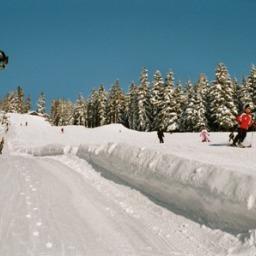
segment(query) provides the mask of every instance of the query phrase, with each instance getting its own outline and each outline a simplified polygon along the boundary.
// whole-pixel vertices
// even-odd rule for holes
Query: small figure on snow
[[[25,122],[25,126],[28,126],[28,122]]]
[[[164,138],[164,133],[162,129],[160,129],[157,131],[157,135],[159,139],[159,141],[160,143],[164,143],[163,136]]]
[[[2,139],[0,143],[0,154],[2,154],[2,152],[4,144],[4,138],[2,136]]]
[[[62,126],[61,131],[61,133],[64,133],[64,128]]]
[[[251,108],[249,104],[246,104],[244,107],[244,112],[236,118],[239,125],[238,133],[235,138],[232,145],[235,146],[244,147],[244,145],[242,143],[244,140],[247,134],[247,132],[250,127],[253,123]]]
[[[205,126],[202,126],[201,130],[200,137],[202,137],[202,142],[210,142],[209,137],[210,136]]]

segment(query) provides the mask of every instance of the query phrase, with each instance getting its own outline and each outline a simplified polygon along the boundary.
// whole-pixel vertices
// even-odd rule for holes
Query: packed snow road
[[[237,246],[239,242],[230,235],[204,228],[182,217],[175,215],[163,208],[156,205],[136,191],[106,180],[96,173],[83,161],[71,156],[63,156],[56,159],[44,158],[34,158],[22,156],[13,156],[3,155],[0,162],[0,200],[1,204],[0,215],[0,256],[50,255],[54,256],[63,255],[71,256],[100,255],[185,255],[227,255],[229,248]],[[82,176],[78,171],[83,169],[88,167],[88,174]]]

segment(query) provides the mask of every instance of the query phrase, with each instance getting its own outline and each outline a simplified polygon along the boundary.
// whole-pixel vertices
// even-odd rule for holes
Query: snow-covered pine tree
[[[188,83],[186,90],[186,98],[187,98],[184,111],[182,113],[180,119],[180,129],[183,131],[189,131],[189,132],[193,131],[194,127],[195,103],[195,98],[194,100],[195,92],[192,84],[189,80]]]
[[[59,100],[53,100],[52,103],[51,110],[51,114],[50,119],[53,124],[57,126],[61,126],[72,125],[73,123],[73,105],[71,101],[63,100],[65,99],[61,99]]]
[[[24,92],[21,86],[18,86],[17,89],[17,93],[18,107],[17,112],[20,113],[24,113]]]
[[[107,113],[108,123],[125,123],[125,114],[126,116],[125,109],[126,109],[125,104],[125,97],[118,80],[116,80],[116,81],[111,88],[108,96],[107,105]]]
[[[58,112],[59,100],[52,100],[51,104],[50,119],[50,120],[53,125],[58,126],[59,124],[60,114]]]
[[[17,90],[10,92],[7,97],[7,108],[6,110],[7,112],[16,113],[18,112],[20,106],[19,105],[19,101],[18,97]]]
[[[208,97],[209,91],[209,83],[205,74],[201,73],[199,76],[199,78],[195,86],[196,87],[195,90],[200,93],[201,96],[206,108],[207,108]]]
[[[181,116],[181,115],[183,112],[186,105],[186,102],[187,98],[185,92],[181,83],[179,81],[174,90],[174,97],[176,101],[176,111],[178,119],[178,126],[180,126]]]
[[[240,113],[243,109],[243,107],[245,104],[249,104],[253,106],[252,94],[250,93],[249,82],[248,84],[248,79],[243,78],[242,84],[238,91],[238,108]]]
[[[153,82],[152,81],[151,95],[150,99],[152,107],[152,120],[153,120],[151,129],[154,130],[159,130],[160,126],[162,122],[162,117],[159,116],[159,115],[161,111],[164,106],[163,104],[164,98],[164,82],[160,71],[158,70],[157,70],[154,75]]]
[[[227,69],[224,64],[221,63],[217,65],[216,72],[216,79],[213,83],[211,87],[209,92],[210,100],[210,117],[211,125],[214,130],[218,130],[227,131],[236,124],[235,116],[237,115],[237,108],[234,101],[235,95],[235,89]]]
[[[27,96],[24,103],[24,113],[28,113],[31,109],[31,97],[29,96]]]
[[[130,86],[128,94],[128,127],[131,129],[135,129],[137,128],[138,120],[138,88],[134,82],[133,82]]]
[[[105,90],[103,85],[100,85],[99,89],[98,90],[98,101],[97,106],[98,104],[97,115],[97,125],[100,126],[107,124],[107,111],[106,113],[107,105],[107,94]]]
[[[252,100],[252,103],[256,104],[256,67],[253,65],[252,64],[251,70],[246,82],[247,84],[248,92]],[[245,103],[247,103],[246,101]]]
[[[66,125],[72,125],[73,123],[73,105],[71,101],[67,100],[61,99],[57,110],[60,115],[59,125],[63,126]]]
[[[170,71],[167,75],[165,80],[165,84],[163,92],[163,99],[161,102],[160,111],[158,115],[158,118],[159,128],[165,131],[169,132],[174,131],[178,129],[178,118],[176,106],[176,100],[174,96],[174,77],[173,72]]]
[[[43,115],[44,113],[45,115],[46,109],[46,100],[44,92],[41,92],[38,98],[37,105],[37,111],[38,113]]]
[[[152,116],[152,108],[150,100],[150,95],[148,77],[148,71],[145,67],[141,72],[140,79],[140,84],[138,88],[138,121],[136,130],[143,131],[149,131],[151,130]]]
[[[79,95],[74,105],[73,122],[74,126],[75,125],[87,126],[87,106],[86,101],[82,95],[83,94],[79,94]]]
[[[205,74],[201,73],[197,82],[194,90],[196,94],[196,96],[195,100],[198,111],[200,112],[198,118],[199,118],[198,123],[199,124],[195,127],[195,131],[198,131],[202,125],[203,126],[208,127],[209,106],[209,101],[210,103],[209,96],[209,84],[207,78]]]
[[[88,119],[88,127],[93,128],[99,126],[97,125],[98,107],[98,92],[97,90],[93,90],[88,101],[87,113]]]

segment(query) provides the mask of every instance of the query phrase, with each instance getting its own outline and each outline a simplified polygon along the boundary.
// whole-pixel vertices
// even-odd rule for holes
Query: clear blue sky
[[[256,63],[256,20],[255,16],[256,0],[90,0],[0,0],[1,6],[0,49],[4,50],[9,57],[9,64],[6,70],[0,72],[0,97],[20,85],[24,88],[26,94],[30,94],[35,103],[40,91],[44,91],[48,99],[64,97],[74,101],[80,91],[86,96],[101,83],[108,89],[115,80],[119,79],[122,86],[126,91],[132,80],[138,81],[142,67],[147,67],[151,78],[157,68],[165,75],[171,68],[174,72],[176,81],[180,80],[184,82],[189,79],[195,82],[201,72],[206,73],[209,80],[214,79],[215,66],[219,62],[225,62],[231,75],[241,79],[243,75],[248,75],[251,64]]]

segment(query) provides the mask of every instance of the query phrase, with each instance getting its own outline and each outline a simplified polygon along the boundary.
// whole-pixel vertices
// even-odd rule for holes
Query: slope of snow
[[[250,229],[256,229],[256,208],[255,204],[256,194],[256,163],[253,159],[255,148],[243,149],[224,146],[227,134],[215,133],[211,134],[212,144],[201,143],[198,134],[166,134],[166,144],[162,145],[157,143],[155,133],[146,133],[131,131],[119,125],[114,125],[90,129],[79,127],[65,127],[65,131],[62,135],[59,127],[52,127],[39,117],[27,116],[25,118],[31,126],[39,127],[43,130],[33,129],[26,133],[29,127],[19,126],[24,121],[24,116],[12,114],[15,120],[14,125],[21,127],[15,130],[23,135],[16,134],[20,139],[15,145],[16,149],[37,155],[49,155],[62,154],[65,150],[65,145],[79,146],[78,155],[106,170],[154,197],[161,202],[165,203],[187,215],[211,226],[237,233],[246,232]],[[30,139],[36,137],[36,142]],[[248,134],[250,140],[252,135]],[[52,143],[53,145],[45,144]]]
[[[256,148],[240,149],[221,146],[226,143],[227,134],[217,133],[211,134],[211,144],[201,144],[198,134],[166,134],[165,144],[159,144],[155,133],[147,133],[131,131],[119,125],[113,125],[92,129],[71,126],[64,128],[64,134],[60,132],[60,127],[52,127],[40,117],[26,115],[10,114],[10,129],[6,136],[6,145],[0,161],[0,189],[0,255],[66,255],[70,256],[87,255],[188,255],[192,256],[219,255],[255,255],[255,199],[255,163],[252,159]],[[250,238],[242,245],[237,237],[218,229],[213,230],[189,219],[237,233],[246,231]],[[174,214],[170,209],[182,213],[185,217]],[[49,156],[42,158],[36,158],[32,156]],[[81,158],[89,160],[93,166]],[[29,126],[23,126],[27,120]],[[143,195],[139,191],[154,197]]]
[[[176,156],[172,154],[164,154],[158,151],[135,147],[124,144],[111,144],[97,146],[85,145],[80,146],[77,153],[79,157],[83,158],[97,166],[102,170],[118,177],[140,190],[152,196],[159,201],[168,205],[173,209],[178,210],[185,215],[198,221],[216,228],[227,230],[236,233],[243,233],[256,228],[256,209],[255,205],[256,191],[256,177],[254,176],[232,171],[232,169],[223,168],[211,164],[207,164]]]

